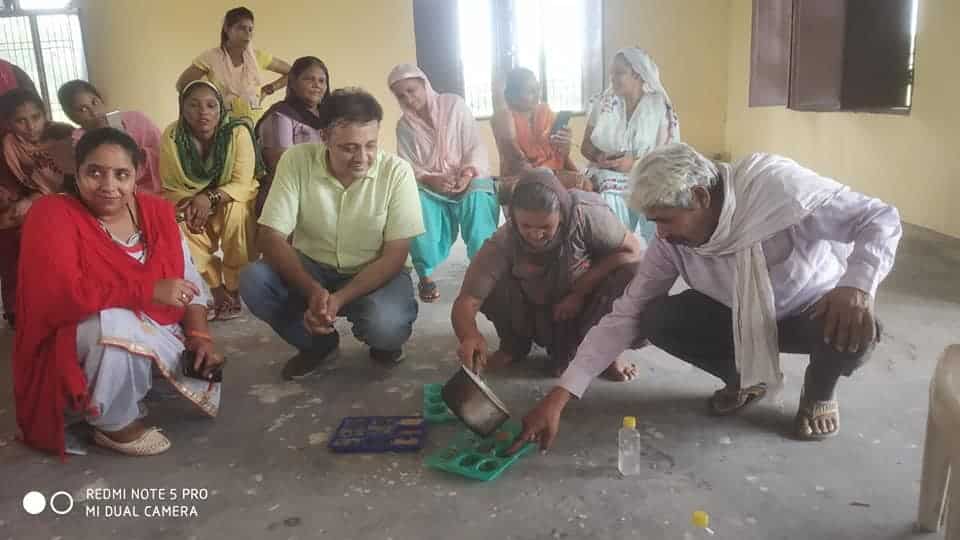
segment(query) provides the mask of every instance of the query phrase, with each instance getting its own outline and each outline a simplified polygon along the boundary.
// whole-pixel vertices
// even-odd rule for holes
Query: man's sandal
[[[728,387],[716,391],[708,401],[709,410],[713,415],[722,416],[726,416],[738,413],[744,410],[751,405],[757,403],[766,396],[767,390],[767,385],[762,383],[743,389],[731,389]]]
[[[805,441],[818,441],[834,437],[839,433],[840,427],[839,404],[837,400],[817,401],[807,401],[801,397],[800,406],[795,421],[795,433],[798,439]],[[815,432],[814,427],[817,421],[831,417],[835,417],[835,431],[823,433]]]
[[[133,441],[125,443],[119,442],[112,439],[97,429],[94,434],[94,442],[100,446],[128,456],[151,456],[160,454],[168,450],[171,446],[170,440],[161,433],[159,428],[153,427],[147,429],[139,438]]]

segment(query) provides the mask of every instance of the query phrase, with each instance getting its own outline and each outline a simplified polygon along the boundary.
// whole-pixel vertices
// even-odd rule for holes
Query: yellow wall
[[[729,80],[726,138],[728,147],[734,158],[753,151],[775,152],[789,156],[806,165],[868,194],[882,198],[898,207],[904,220],[955,236],[960,236],[960,214],[955,207],[960,195],[960,161],[957,156],[960,145],[960,110],[956,105],[956,96],[960,94],[960,72],[956,68],[956,31],[960,26],[960,3],[953,0],[921,0],[918,23],[916,84],[910,116],[857,113],[818,113],[790,111],[783,108],[747,108],[748,92],[751,16],[751,0],[732,0],[729,27],[730,35]]]
[[[91,79],[114,107],[143,110],[162,127],[176,118],[175,79],[199,52],[217,44],[224,11],[241,3],[254,11],[256,17],[255,44],[289,61],[304,54],[319,56],[329,65],[334,86],[359,85],[374,93],[384,106],[383,148],[395,150],[394,127],[400,111],[384,82],[388,72],[396,63],[416,61],[411,0],[243,0],[84,0],[80,2]],[[661,74],[680,116],[682,137],[709,153],[723,151],[725,101],[728,0],[607,0],[605,10],[605,48],[608,60],[618,48],[638,44],[649,50],[661,67]],[[498,170],[495,145],[488,123],[482,125],[494,169]],[[585,121],[582,117],[571,120],[575,141],[580,142]]]
[[[330,70],[333,87],[361,85],[376,96],[385,109],[384,129],[381,134],[384,148],[395,150],[394,128],[400,110],[386,86],[386,75],[395,64],[416,61],[413,28],[412,0],[162,0],[85,0],[80,4],[91,81],[102,90],[113,107],[143,110],[163,128],[177,117],[177,100],[174,85],[179,75],[201,51],[219,45],[219,32],[225,10],[243,4],[254,12],[256,19],[254,44],[289,62],[300,56],[313,55],[324,60]]]
[[[679,117],[682,139],[709,155],[725,150],[724,120],[726,111],[728,31],[729,0],[605,0],[605,52],[609,59],[620,47],[639,46],[647,50],[658,64],[662,81],[674,104]]]

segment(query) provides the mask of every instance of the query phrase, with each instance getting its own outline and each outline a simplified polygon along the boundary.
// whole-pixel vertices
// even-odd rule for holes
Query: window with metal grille
[[[541,84],[542,98],[554,110],[583,112],[592,96],[602,90],[603,80],[602,37],[602,1],[596,0],[414,0],[414,9],[418,64],[427,74],[436,90],[461,94],[476,117],[486,117],[492,114],[492,73],[496,70],[503,73],[514,67],[524,67],[533,70]]]
[[[87,67],[78,12],[72,0],[0,0],[0,57],[16,65],[25,71],[35,83],[38,91],[50,108],[51,117],[58,121],[68,122],[56,94],[61,84],[74,79],[87,79]]]

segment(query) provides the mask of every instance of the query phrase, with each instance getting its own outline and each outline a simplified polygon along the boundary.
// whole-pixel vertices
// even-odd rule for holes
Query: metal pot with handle
[[[465,366],[461,367],[442,388],[441,394],[444,401],[453,413],[463,421],[466,426],[476,433],[484,437],[491,435],[511,416],[502,402],[483,381],[479,376]]]

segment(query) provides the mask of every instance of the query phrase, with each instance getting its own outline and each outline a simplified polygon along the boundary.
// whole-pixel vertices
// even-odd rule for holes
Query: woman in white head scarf
[[[679,141],[679,124],[670,99],[660,80],[658,67],[645,51],[635,47],[618,50],[611,65],[611,82],[609,87],[593,101],[582,145],[582,155],[591,162],[586,173],[613,211],[630,230],[639,230],[646,240],[650,241],[655,230],[642,217],[629,209],[625,198],[630,190],[628,174],[635,162],[641,159],[651,150],[661,145]]]

